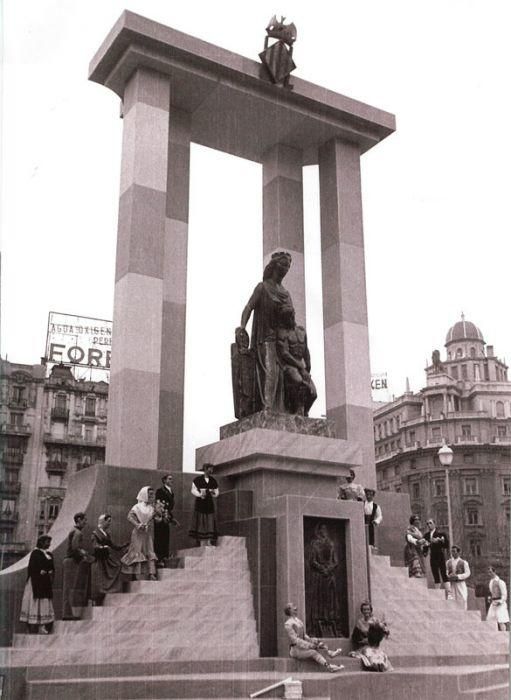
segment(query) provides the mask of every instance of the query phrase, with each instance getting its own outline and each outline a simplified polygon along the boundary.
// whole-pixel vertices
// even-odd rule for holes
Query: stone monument
[[[220,429],[221,441],[197,449],[197,468],[209,461],[227,486],[219,506],[225,532],[247,535],[253,559],[274,561],[272,570],[253,569],[262,654],[283,652],[287,642],[276,631],[278,610],[292,598],[305,610],[305,562],[304,517],[309,529],[326,520],[344,560],[343,603],[351,620],[362,590],[367,587],[366,561],[355,554],[365,548],[360,504],[335,501],[337,479],[354,468],[365,487],[375,485],[360,172],[360,156],[394,130],[394,116],[295,78],[289,83],[296,28],[272,17],[260,63],[255,62],[125,11],[91,62],[90,79],[112,89],[121,99],[124,124],[114,310],[114,328],[106,462],[124,468],[181,469],[182,449],[190,144],[194,142],[262,164],[264,273],[242,313],[231,351],[236,422]],[[307,417],[316,396],[306,338],[302,167],[313,163],[319,165],[326,401],[327,420]],[[252,316],[252,335],[250,345],[245,327]],[[322,624],[336,627],[337,612]],[[150,338],[148,362],[146,339]]]

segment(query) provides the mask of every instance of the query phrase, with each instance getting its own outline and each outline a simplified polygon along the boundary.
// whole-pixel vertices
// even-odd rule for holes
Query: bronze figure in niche
[[[345,557],[344,524],[339,521],[326,522],[316,518],[305,518],[304,529],[305,555],[304,559],[305,571],[305,587],[307,634],[320,637],[339,637],[347,634],[346,564]]]
[[[316,397],[316,390],[310,376],[310,357],[305,329],[301,326],[296,326],[292,298],[282,283],[291,266],[291,255],[283,250],[273,254],[263,273],[263,281],[257,285],[242,313],[241,324],[236,331],[236,343],[231,346],[232,371],[235,412],[236,418],[242,418],[255,412],[265,410],[280,413],[307,415]],[[252,315],[251,347],[247,347],[246,325]]]

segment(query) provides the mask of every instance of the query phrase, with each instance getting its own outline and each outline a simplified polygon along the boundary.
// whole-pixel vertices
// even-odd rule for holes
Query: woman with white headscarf
[[[134,526],[131,537],[131,541],[127,552],[121,559],[123,573],[131,574],[134,579],[138,579],[147,574],[150,580],[156,580],[156,557],[153,545],[152,521],[161,519],[154,506],[155,493],[153,488],[146,486],[141,489],[137,496],[137,503],[130,511],[127,517],[128,521]]]

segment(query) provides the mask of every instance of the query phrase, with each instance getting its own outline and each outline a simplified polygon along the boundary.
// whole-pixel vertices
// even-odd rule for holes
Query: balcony
[[[24,457],[24,453],[22,449],[18,448],[5,448],[3,451],[3,463],[16,464],[22,465]]]
[[[70,434],[63,436],[56,436],[51,433],[44,433],[43,440],[46,444],[67,445],[85,446],[93,448],[101,448],[105,446],[106,442],[106,437],[103,435],[91,440],[87,440],[81,435]]]
[[[492,442],[497,444],[510,445],[511,443],[511,436],[495,436],[492,438]]]
[[[47,460],[46,466],[46,470],[48,474],[56,474],[61,475],[65,473],[67,469],[68,464],[66,461],[56,460]]]
[[[15,525],[18,522],[19,516],[18,512],[10,511],[0,512],[0,524],[11,524]]]
[[[460,436],[456,437],[456,444],[478,444],[480,441],[478,436],[468,435],[464,436]]]
[[[19,436],[24,437],[29,437],[32,431],[31,425],[27,424],[15,424],[5,423],[0,426],[0,433],[2,434]]]
[[[23,556],[25,554],[29,552],[29,548],[26,542],[7,542],[3,543],[0,543],[0,551],[4,556],[8,554]]]
[[[28,406],[28,400],[25,398],[14,398],[14,397],[9,399],[8,404],[9,408],[21,410],[25,410]]]
[[[65,407],[56,406],[51,409],[51,420],[61,420],[68,421],[69,417],[69,409]]]
[[[21,483],[17,481],[6,481],[2,480],[0,483],[0,493],[7,495],[16,495],[20,493],[21,487]]]

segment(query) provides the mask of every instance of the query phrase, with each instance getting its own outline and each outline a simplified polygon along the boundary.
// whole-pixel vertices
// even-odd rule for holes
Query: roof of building
[[[446,345],[453,342],[468,340],[475,340],[485,343],[481,330],[473,323],[465,320],[464,314],[462,314],[461,320],[455,323],[448,331],[446,337]]]

